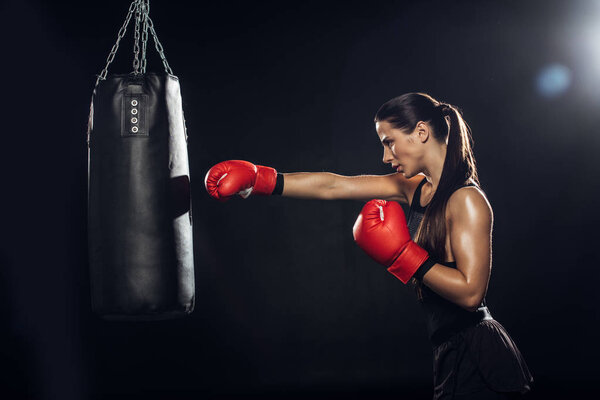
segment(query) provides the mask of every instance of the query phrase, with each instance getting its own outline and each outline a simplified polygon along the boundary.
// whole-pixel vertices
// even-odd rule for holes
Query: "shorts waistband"
[[[477,308],[477,310],[469,314],[468,318],[458,321],[455,323],[441,328],[433,334],[430,340],[433,346],[436,347],[450,339],[450,338],[466,328],[473,326],[485,320],[494,320],[489,310],[486,306]]]

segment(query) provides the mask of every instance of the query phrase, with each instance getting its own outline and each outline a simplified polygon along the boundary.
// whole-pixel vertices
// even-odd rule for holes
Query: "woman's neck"
[[[432,193],[436,190],[439,184],[441,177],[445,160],[446,154],[447,145],[444,144],[440,146],[436,146],[430,151],[426,153],[425,160],[425,167],[423,171],[429,184],[433,185],[432,186]]]

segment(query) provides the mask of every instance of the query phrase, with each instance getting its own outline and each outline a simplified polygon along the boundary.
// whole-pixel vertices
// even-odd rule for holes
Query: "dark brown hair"
[[[445,211],[448,200],[453,192],[471,181],[479,185],[475,159],[473,153],[473,141],[470,128],[463,118],[460,110],[453,105],[441,102],[424,93],[408,93],[390,100],[381,106],[375,117],[376,122],[386,121],[390,123],[394,128],[404,130],[408,133],[412,132],[419,121],[428,122],[433,129],[433,136],[439,143],[447,143],[447,151],[439,184],[427,208],[415,237],[415,242],[426,250],[435,259],[441,263],[445,260],[446,227],[445,220]],[[422,282],[413,279],[419,299],[422,299]]]

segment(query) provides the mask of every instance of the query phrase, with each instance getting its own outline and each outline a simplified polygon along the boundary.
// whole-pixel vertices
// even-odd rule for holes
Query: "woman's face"
[[[392,166],[397,172],[402,173],[406,178],[410,178],[421,172],[421,168],[424,149],[421,142],[419,132],[421,121],[417,126],[413,132],[409,132],[395,128],[387,121],[376,122],[376,130],[380,140],[384,148],[383,158],[383,162]]]

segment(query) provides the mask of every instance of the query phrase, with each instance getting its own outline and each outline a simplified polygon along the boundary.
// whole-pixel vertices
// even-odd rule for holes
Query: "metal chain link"
[[[141,68],[141,73],[146,74],[146,53],[148,37],[148,18],[150,11],[150,7],[149,0],[142,0],[145,6],[143,22],[142,37],[142,45]]]
[[[107,58],[107,62],[104,68],[98,76],[96,82],[95,86],[97,86],[100,80],[106,80],[107,71],[109,66],[113,61],[119,46],[120,40],[124,37],[128,25],[139,0],[134,0],[129,7],[127,16],[125,21],[121,27],[118,33],[116,42],[113,46]]]
[[[133,71],[135,75],[139,74],[140,56],[140,48],[139,44],[140,38],[140,23],[142,16],[141,2],[142,1],[138,0],[135,13],[135,19],[134,42],[134,50],[133,67]]]
[[[163,47],[158,39],[152,20],[148,14],[148,24],[154,40],[156,49],[159,54],[164,66],[165,70],[168,74],[173,75],[173,72],[168,63],[165,56]]]

